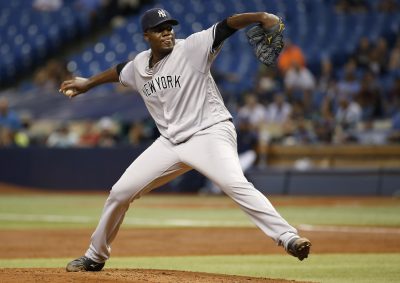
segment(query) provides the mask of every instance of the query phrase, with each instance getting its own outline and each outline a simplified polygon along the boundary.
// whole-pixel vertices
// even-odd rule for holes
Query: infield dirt
[[[208,255],[247,255],[285,254],[283,248],[277,246],[257,228],[126,228],[122,227],[113,245],[112,257],[137,256],[185,256]],[[141,282],[287,282],[296,281],[248,277],[192,272],[164,270],[135,269],[135,265],[130,269],[111,269],[106,266],[103,271],[96,273],[68,273],[62,268],[6,268],[0,269],[0,282]],[[93,229],[67,229],[63,230],[49,229],[39,230],[0,230],[0,241],[2,245],[1,259],[31,258],[67,258],[74,259],[82,255],[87,248]],[[370,227],[363,230],[351,229],[332,231],[317,230],[313,231],[301,231],[302,235],[309,238],[313,242],[311,257],[313,253],[317,254],[330,253],[400,253],[399,237],[400,229],[396,228],[383,232],[377,228]],[[338,202],[360,202],[360,199],[337,199],[333,198],[325,199],[317,199],[313,198],[307,203],[306,199],[296,200],[297,205],[333,205]],[[371,198],[362,200],[364,205],[378,202],[391,203],[398,200],[388,199],[377,199]],[[16,193],[15,188],[8,191],[0,185],[0,193]],[[292,200],[281,201],[280,205],[292,205]],[[22,194],[28,193],[21,189]]]
[[[277,247],[272,241],[264,236],[257,228],[186,228],[170,229],[121,229],[113,247],[113,256],[155,256],[200,255],[281,254],[285,253],[281,247]],[[0,269],[0,282],[144,282],[286,282],[294,282],[294,281],[224,275],[192,272],[176,271],[136,269],[133,265],[131,269],[105,269],[98,273],[68,273],[63,269],[42,268],[22,269]],[[92,231],[87,229],[77,230],[29,230],[29,240],[27,240],[27,231],[0,231],[0,241],[4,243],[1,258],[40,258],[69,257],[73,259],[82,255],[86,248]],[[313,244],[312,253],[327,253],[400,252],[400,247],[398,243],[399,235],[396,233],[392,234],[347,232],[334,233],[330,232],[302,232],[303,235],[310,238]],[[380,245],[370,245],[379,241]]]

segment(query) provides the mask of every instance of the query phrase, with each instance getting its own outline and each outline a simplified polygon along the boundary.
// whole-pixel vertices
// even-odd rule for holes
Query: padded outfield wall
[[[38,188],[57,190],[109,190],[129,165],[144,149],[140,147],[112,148],[90,148],[52,149],[39,147],[37,148],[16,148],[0,149],[0,182]],[[299,171],[294,169],[277,169],[267,168],[262,170],[253,169],[246,173],[249,180],[262,192],[269,195],[325,195],[388,196],[400,194],[400,168],[354,169],[312,169]],[[204,180],[201,175],[193,171],[162,187],[164,192],[195,192],[204,185]]]

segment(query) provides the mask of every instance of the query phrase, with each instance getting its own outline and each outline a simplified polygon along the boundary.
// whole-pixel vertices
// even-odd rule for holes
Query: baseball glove
[[[249,29],[246,33],[249,43],[253,46],[256,57],[264,64],[267,66],[276,66],[276,60],[280,53],[284,45],[283,40],[283,31],[285,28],[285,26],[281,19],[280,19],[278,23],[269,29],[265,29],[259,24]]]

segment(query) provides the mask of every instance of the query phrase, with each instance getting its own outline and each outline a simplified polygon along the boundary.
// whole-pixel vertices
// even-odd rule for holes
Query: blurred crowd
[[[150,143],[156,139],[158,134],[154,124],[151,120],[147,120],[136,122],[128,122],[124,123],[113,119],[109,117],[104,117],[98,120],[62,121],[35,121],[27,112],[20,115],[10,109],[6,99],[0,98],[0,147],[23,147],[35,146],[59,148],[82,147],[80,148],[127,146],[141,146]]]
[[[278,143],[287,145],[324,143],[331,144],[357,143],[362,144],[382,144],[394,142],[399,142],[400,119],[400,35],[396,40],[390,47],[387,40],[382,37],[373,42],[366,37],[360,39],[357,49],[354,53],[350,55],[343,66],[334,66],[329,58],[322,58],[319,70],[313,72],[309,69],[301,48],[287,40],[285,48],[279,58],[277,69],[269,69],[261,68],[254,89],[243,96],[243,101],[237,107],[237,121],[248,120],[262,143]]]
[[[352,13],[354,12],[358,13],[359,12],[365,12],[369,11],[374,7],[371,7],[371,3],[369,1],[365,0],[337,0],[335,3],[335,7],[338,12]],[[397,0],[380,0],[378,4],[376,6],[377,10],[381,12],[394,13],[398,11],[399,7],[396,1]]]
[[[366,37],[360,39],[357,50],[347,58],[343,65],[335,66],[329,57],[321,59],[319,70],[310,71],[303,50],[288,39],[277,63],[277,68],[269,69],[261,67],[255,80],[254,88],[238,96],[230,95],[221,90],[234,119],[238,132],[239,152],[252,148],[258,150],[262,159],[264,147],[270,144],[294,145],[305,144],[344,144],[348,143],[369,144],[400,143],[400,34],[395,41],[390,42],[383,37],[373,41]],[[28,113],[16,113],[5,97],[0,99],[0,147],[18,147],[37,146],[60,147],[94,147],[137,146],[151,142],[159,135],[153,122],[149,119],[141,121],[120,121],[107,116],[97,121],[34,121]],[[41,69],[37,71],[34,80],[37,86],[46,89],[57,89],[61,81],[72,76],[67,70],[64,62],[51,60]],[[226,74],[212,70],[218,84],[224,81],[234,84],[239,78],[231,74]]]
[[[138,8],[142,0],[73,0],[74,6],[78,9],[86,11],[92,15],[92,20],[96,20],[97,17],[102,17],[104,13],[108,12],[108,13],[117,11],[118,13],[122,13],[129,12]],[[59,10],[63,6],[64,0],[32,0],[32,6],[35,10],[45,12],[51,12]],[[116,11],[110,11],[114,9]]]

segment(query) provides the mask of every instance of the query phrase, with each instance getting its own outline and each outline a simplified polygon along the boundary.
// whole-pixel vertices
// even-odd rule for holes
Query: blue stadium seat
[[[49,12],[36,11],[32,6],[32,1],[28,0],[14,0],[12,1],[0,1],[0,45],[9,45],[13,46],[14,56],[8,56],[14,61],[10,63],[6,63],[2,60],[0,63],[2,71],[8,69],[5,65],[13,63],[17,71],[6,72],[13,76],[22,75],[33,68],[35,64],[42,62],[43,58],[53,54],[62,47],[62,44],[76,37],[78,32],[85,30],[84,26],[89,24],[87,15],[73,8],[73,1],[64,1],[64,5],[59,11]],[[2,76],[0,82],[7,81]],[[1,72],[4,76],[5,71]],[[11,79],[7,76],[7,80]]]
[[[182,23],[174,29],[178,38],[183,38],[196,31],[206,28],[232,14],[253,11],[266,11],[278,14],[286,21],[285,36],[290,37],[294,43],[299,45],[305,53],[308,65],[313,68],[318,65],[322,57],[330,57],[334,64],[342,64],[355,49],[360,38],[364,36],[374,39],[400,30],[400,17],[396,14],[383,14],[374,9],[364,13],[339,13],[334,10],[335,0],[237,0],[233,1],[219,0],[156,0],[150,5],[142,6],[138,14],[127,17],[124,25],[114,28],[110,33],[100,37],[98,41],[82,48],[68,57],[68,68],[79,76],[88,76],[133,57],[138,53],[148,48],[142,36],[139,14],[152,7],[165,7]],[[77,11],[73,5],[73,1],[64,1],[65,6],[59,11],[48,13],[33,11],[30,0],[15,0],[11,1],[0,1],[0,56],[5,59],[0,61],[0,83],[15,79],[21,70],[27,70],[41,62],[50,54],[60,51],[65,43],[78,36],[88,32],[90,17],[82,11]],[[240,78],[239,83],[224,83],[224,89],[238,93],[253,87],[254,79],[260,65],[247,42],[244,32],[239,32],[225,42],[220,54],[215,62],[215,67],[221,71],[234,73]],[[377,2],[369,0],[371,7],[376,8]],[[321,96],[316,95],[316,104]]]

